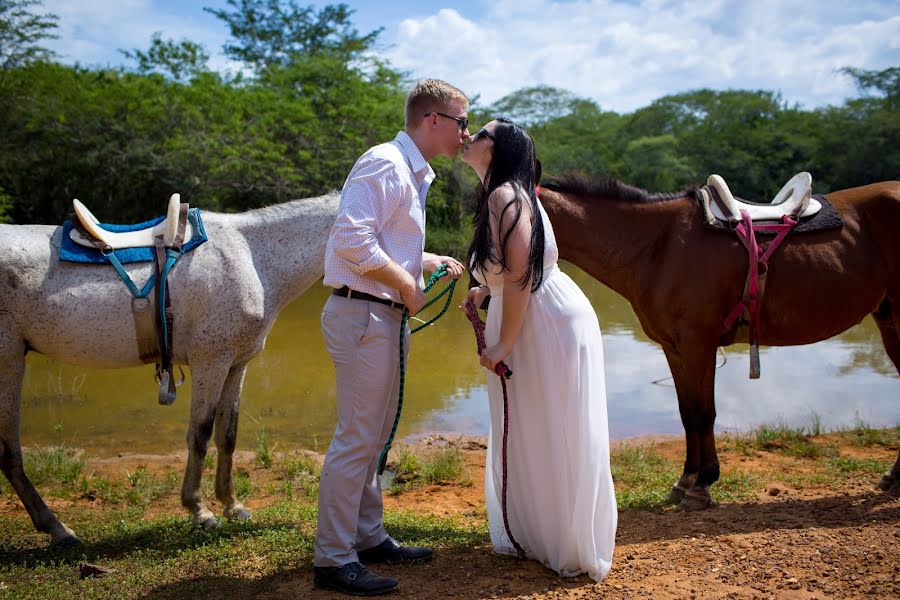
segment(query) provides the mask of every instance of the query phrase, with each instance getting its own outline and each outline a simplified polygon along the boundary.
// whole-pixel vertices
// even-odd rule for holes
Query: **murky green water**
[[[761,380],[748,381],[747,346],[736,346],[726,351],[727,361],[717,373],[717,427],[721,430],[747,430],[762,422],[782,421],[795,426],[809,425],[814,413],[826,428],[852,425],[859,419],[874,427],[900,424],[900,378],[884,352],[875,325],[870,318],[841,336],[811,346],[763,349]],[[23,394],[22,444],[39,445],[59,441],[103,455],[125,452],[161,453],[183,448],[190,402],[189,379],[172,407],[158,406],[152,367],[117,370],[91,370],[75,368],[30,353]],[[252,449],[262,428],[276,449],[303,447],[326,450],[336,420],[334,372],[320,332],[319,313],[329,290],[317,285],[285,309],[279,317],[262,354],[252,362],[244,385],[238,448]],[[400,437],[427,432],[487,434],[488,418],[484,371],[477,364],[472,328],[460,310],[453,309],[435,325],[413,336]],[[564,266],[591,299],[603,328],[611,437],[617,438],[654,433],[682,433],[676,398],[662,350],[646,338],[626,301],[574,267]],[[462,295],[462,286],[456,293],[454,308]]]

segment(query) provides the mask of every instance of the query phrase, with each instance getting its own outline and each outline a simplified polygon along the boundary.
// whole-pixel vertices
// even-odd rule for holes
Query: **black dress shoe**
[[[386,540],[377,546],[364,550],[358,552],[359,561],[365,564],[382,563],[394,564],[399,563],[409,563],[424,562],[430,560],[434,555],[432,548],[422,547],[413,547],[403,546],[389,536]]]
[[[339,567],[314,567],[314,586],[319,589],[334,590],[345,594],[357,596],[373,596],[385,594],[398,587],[399,583],[396,579],[379,576],[371,572],[362,564],[358,562],[352,562]]]

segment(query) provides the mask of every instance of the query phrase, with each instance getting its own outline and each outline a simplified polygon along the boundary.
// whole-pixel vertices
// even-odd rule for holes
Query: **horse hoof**
[[[684,497],[681,501],[678,508],[685,511],[691,511],[704,510],[712,505],[712,499],[708,492],[709,491],[697,492],[693,492],[689,491],[685,493]]]
[[[891,485],[886,488],[883,488],[886,495],[896,498],[900,497],[900,480],[895,479]]]
[[[885,491],[890,490],[893,485],[897,482],[896,478],[888,473],[884,475],[881,479],[876,485],[879,489]]]
[[[203,531],[210,530],[220,527],[221,525],[220,521],[214,516],[213,516],[199,522],[199,523],[195,525],[195,528]]]
[[[50,547],[54,549],[63,550],[69,550],[83,548],[83,544],[77,536],[73,535],[67,535],[67,536],[51,541]]]
[[[248,509],[244,507],[240,507],[230,511],[226,511],[225,517],[230,520],[239,521],[249,521],[252,517],[252,513]]]
[[[668,504],[677,505],[684,499],[686,490],[677,486],[673,486],[668,495],[666,501]]]

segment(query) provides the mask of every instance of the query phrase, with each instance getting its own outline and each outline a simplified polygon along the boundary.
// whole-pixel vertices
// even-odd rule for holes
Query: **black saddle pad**
[[[793,230],[792,234],[811,232],[842,228],[843,222],[841,217],[831,203],[826,199],[825,195],[817,194],[812,197],[823,205],[819,212],[809,217],[802,218],[798,224]],[[707,225],[717,230],[734,232],[734,224],[715,218],[712,222],[706,221]],[[781,219],[777,220],[755,221],[754,224],[781,224]],[[756,235],[775,235],[775,232],[758,231]],[[738,198],[742,202],[750,204],[763,204],[761,203],[751,202]],[[702,201],[698,195],[698,202],[702,205]]]

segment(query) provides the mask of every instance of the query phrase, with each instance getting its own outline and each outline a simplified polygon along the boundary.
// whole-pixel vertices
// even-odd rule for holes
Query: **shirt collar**
[[[418,177],[423,178],[429,182],[435,178],[435,173],[429,164],[424,158],[414,141],[406,132],[401,130],[397,134],[395,139],[409,163],[411,169]]]

